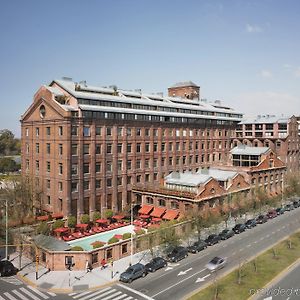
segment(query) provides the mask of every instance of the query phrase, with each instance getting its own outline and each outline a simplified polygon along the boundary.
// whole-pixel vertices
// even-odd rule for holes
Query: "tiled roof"
[[[187,172],[183,173],[177,172],[172,172],[172,173],[166,176],[165,179],[165,183],[169,184],[173,184],[187,186],[192,186],[196,187],[207,182],[212,178],[210,175],[204,174],[195,173]]]
[[[230,150],[231,154],[238,155],[261,155],[267,152],[270,148],[266,147],[251,147],[244,145],[240,145]]]
[[[66,251],[71,249],[71,247],[65,242],[61,240],[57,240],[56,238],[49,236],[47,236],[40,234],[33,238],[35,244],[38,246],[51,251]]]
[[[175,84],[171,86],[171,88],[180,87],[189,87],[191,86],[196,87],[200,87],[193,82],[191,81],[184,81],[186,82],[181,82],[175,83]]]

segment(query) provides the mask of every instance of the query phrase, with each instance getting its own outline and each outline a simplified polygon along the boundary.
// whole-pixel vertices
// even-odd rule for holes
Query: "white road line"
[[[49,297],[38,290],[30,286],[27,287],[30,289],[40,296],[44,299],[48,299]]]
[[[18,300],[16,298],[11,295],[7,292],[5,292],[4,295],[11,300]]]
[[[140,296],[146,298],[144,299],[152,300],[154,299],[140,292],[126,286],[121,284],[116,284],[119,286]]]
[[[29,291],[23,287],[19,289],[23,291],[22,292],[26,294],[32,298],[32,299],[36,300],[40,300],[41,299],[37,297]]]
[[[104,298],[101,298],[101,300],[108,300],[112,298],[115,299],[115,296],[117,296],[123,293],[119,291],[117,291],[117,292],[111,295]]]
[[[82,292],[78,294],[76,293],[72,293],[75,294],[77,295],[73,297],[74,299],[79,298],[82,296],[89,294],[91,291],[87,290],[89,291]],[[106,290],[110,289],[111,288],[106,288]]]
[[[19,299],[25,300],[29,300],[29,298],[28,298],[22,294],[18,291],[16,290],[11,291],[19,297],[21,298]]]
[[[93,293],[83,297],[84,298],[80,298],[80,300],[86,300],[91,298],[93,299],[97,299],[98,297],[97,298],[93,296],[96,296],[100,294],[101,294],[100,297],[105,296],[116,291],[115,289],[110,289],[110,290],[103,293],[103,290],[97,291]]]
[[[113,299],[115,300],[119,300],[123,298],[129,296],[127,294],[123,294],[115,298]]]
[[[128,297],[123,300],[130,300],[134,298],[131,296]]]
[[[5,300],[1,295],[0,296],[0,300]]]
[[[56,297],[56,294],[51,292],[47,292],[48,295],[49,293],[49,295],[54,297],[55,295]]]

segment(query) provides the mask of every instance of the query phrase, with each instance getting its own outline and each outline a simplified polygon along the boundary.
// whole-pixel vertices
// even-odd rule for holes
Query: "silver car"
[[[207,263],[205,267],[210,271],[212,272],[218,270],[222,268],[226,265],[227,261],[227,260],[228,259],[219,257],[215,257],[208,263]]]

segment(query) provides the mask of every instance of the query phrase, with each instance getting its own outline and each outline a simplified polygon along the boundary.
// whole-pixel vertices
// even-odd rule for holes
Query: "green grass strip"
[[[236,269],[224,277],[218,279],[217,275],[212,284],[187,299],[192,300],[247,300],[256,291],[262,288],[281,272],[297,260],[300,256],[300,232],[297,232],[274,246],[250,261],[243,264],[242,267]]]

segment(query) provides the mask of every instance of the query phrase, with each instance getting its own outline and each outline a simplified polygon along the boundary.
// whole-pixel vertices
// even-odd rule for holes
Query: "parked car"
[[[292,204],[288,204],[284,207],[285,209],[285,211],[290,211],[294,209],[294,206]]]
[[[246,225],[244,224],[236,224],[233,229],[233,231],[237,234],[241,233],[241,232],[245,231],[246,227]]]
[[[251,228],[255,227],[257,224],[255,219],[250,219],[246,221],[245,224],[246,228],[250,229]]]
[[[266,215],[268,219],[271,219],[276,217],[277,215],[277,213],[275,209],[273,209],[269,211],[268,212]]]
[[[180,246],[176,247],[171,251],[171,252],[167,254],[167,260],[173,262],[177,262],[182,259],[188,256],[188,252],[187,248]]]
[[[134,280],[140,277],[144,277],[148,274],[144,265],[140,263],[138,263],[131,266],[124,272],[120,274],[120,281],[127,283],[131,283]]]
[[[233,234],[235,234],[233,230],[229,229],[224,229],[219,235],[219,236],[221,240],[225,240],[233,236],[235,235]]]
[[[187,247],[187,250],[192,253],[195,253],[203,250],[208,247],[207,246],[206,242],[202,240],[198,240],[200,241],[197,241],[190,246]]]
[[[268,221],[268,220],[267,216],[263,215],[259,215],[256,219],[257,224],[262,224]]]
[[[220,240],[220,239],[219,235],[213,234],[211,235],[209,235],[205,241],[207,245],[211,246],[212,245],[217,244]]]
[[[277,215],[284,214],[285,210],[284,207],[278,207],[280,208],[276,208]]]
[[[300,206],[300,204],[299,200],[295,200],[294,202],[293,200],[293,205],[296,209],[297,208]]]
[[[145,266],[147,272],[154,272],[159,269],[167,266],[167,262],[164,258],[160,257],[155,257],[148,263]]]
[[[228,259],[219,257],[215,257],[208,263],[207,263],[205,267],[210,271],[212,272],[218,270],[222,268],[226,265],[227,261],[227,260]]]
[[[2,260],[1,262],[0,260],[0,275],[1,277],[5,276],[9,276],[14,275],[18,272],[18,270],[10,261],[6,260]]]

